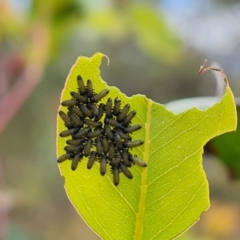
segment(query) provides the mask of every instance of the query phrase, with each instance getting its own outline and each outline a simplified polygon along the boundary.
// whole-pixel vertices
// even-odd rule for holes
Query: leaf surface
[[[234,130],[236,126],[236,115],[234,99],[230,88],[226,85],[226,92],[221,101],[204,111],[194,108],[177,115],[167,110],[165,106],[157,103],[141,95],[128,97],[114,87],[110,87],[101,79],[99,67],[104,56],[102,53],[97,53],[90,58],[79,57],[69,73],[61,97],[61,101],[70,99],[69,91],[77,91],[77,75],[81,75],[86,83],[87,78],[92,80],[94,89],[97,93],[106,88],[111,92],[101,101],[105,102],[108,97],[114,98],[119,97],[123,106],[129,102],[132,111],[136,109],[137,113],[131,124],[142,124],[142,129],[132,134],[133,140],[144,139],[144,144],[137,148],[133,148],[132,152],[147,163],[149,167],[141,168],[134,164],[130,169],[133,175],[132,181],[120,173],[120,184],[116,187],[112,182],[112,176],[109,166],[105,176],[101,176],[99,172],[99,163],[95,164],[91,170],[87,170],[87,158],[82,160],[75,172],[70,169],[71,161],[65,161],[59,165],[60,171],[65,180],[65,189],[70,200],[77,211],[95,232],[103,239],[116,239],[120,240],[133,239],[137,240],[172,239],[178,236],[196,222],[202,213],[209,208],[209,193],[208,184],[202,165],[203,146],[212,138],[225,132]],[[65,153],[63,149],[67,138],[59,138],[59,132],[66,130],[63,121],[57,116],[57,155],[59,156]],[[61,110],[66,112],[65,108],[60,106]]]
[[[240,129],[239,126],[235,132],[233,132],[227,133],[219,136],[213,139],[208,143],[208,147],[209,151],[217,155],[222,162],[224,163],[227,168],[229,172],[229,176],[233,179],[240,179],[240,150],[239,146],[240,138]],[[238,123],[239,123],[240,112],[240,108],[238,105],[237,107]]]

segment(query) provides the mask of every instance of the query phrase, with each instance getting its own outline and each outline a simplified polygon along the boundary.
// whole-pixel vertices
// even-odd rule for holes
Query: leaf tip
[[[107,60],[107,66],[109,66],[110,62],[110,60],[108,56],[107,55],[100,52],[98,52],[94,54],[93,57],[94,58],[95,57],[100,58],[98,57],[103,58],[104,56]]]

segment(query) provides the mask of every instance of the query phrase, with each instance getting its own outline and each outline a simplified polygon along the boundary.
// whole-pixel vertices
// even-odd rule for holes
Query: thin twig
[[[226,84],[227,87],[228,85],[228,80],[226,75],[223,71],[222,69],[213,67],[207,67],[207,58],[206,60],[205,58],[204,63],[201,67],[200,65],[200,71],[199,69],[198,73],[201,74],[207,71],[211,70],[221,72],[221,73],[223,76],[224,80]]]
[[[222,76],[215,71],[212,71],[213,74],[216,82],[216,85],[215,96],[219,98],[222,98],[223,94],[224,96],[225,90],[225,83],[226,82],[222,81]],[[216,66],[214,67],[220,68],[222,69],[220,64],[217,62],[211,62],[211,65]]]

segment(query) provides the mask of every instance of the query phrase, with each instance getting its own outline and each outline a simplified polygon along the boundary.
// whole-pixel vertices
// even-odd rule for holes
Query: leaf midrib
[[[142,239],[143,231],[143,218],[145,210],[146,195],[147,189],[147,184],[148,167],[147,167],[143,169],[142,174],[140,191],[139,208],[138,206],[139,211],[136,215],[136,221],[134,239],[138,240]],[[149,140],[150,134],[151,112],[152,104],[153,102],[150,100],[148,100],[147,109],[147,114],[145,128],[145,142],[144,146],[145,146],[144,150],[143,159],[147,164],[149,160],[149,148],[150,138]]]

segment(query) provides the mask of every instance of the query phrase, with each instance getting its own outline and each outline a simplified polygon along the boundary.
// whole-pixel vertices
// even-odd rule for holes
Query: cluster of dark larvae
[[[114,101],[110,98],[107,99],[106,104],[98,102],[101,100],[110,92],[107,88],[98,93],[94,93],[91,80],[87,81],[86,87],[81,76],[77,76],[77,82],[79,87],[78,92],[70,92],[71,98],[72,99],[63,101],[61,105],[68,108],[67,115],[64,111],[59,111],[59,115],[64,122],[67,129],[60,133],[60,137],[70,137],[72,138],[66,141],[67,146],[63,147],[66,153],[58,158],[58,162],[60,163],[68,159],[72,161],[70,169],[75,170],[83,157],[88,157],[87,169],[91,169],[97,160],[100,164],[100,174],[105,175],[108,163],[110,165],[113,176],[113,181],[115,185],[119,185],[119,174],[122,172],[127,178],[132,179],[132,173],[127,169],[133,165],[131,164],[136,164],[142,167],[146,167],[147,165],[144,161],[131,154],[130,150],[143,144],[143,140],[138,140],[132,141],[130,134],[140,129],[141,125],[131,125],[131,121],[136,114],[136,111],[129,111],[131,105],[127,104],[121,109],[121,100],[116,97]]]

